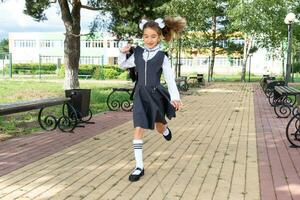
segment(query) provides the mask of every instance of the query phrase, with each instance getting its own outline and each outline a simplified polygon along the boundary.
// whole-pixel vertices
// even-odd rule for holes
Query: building
[[[18,33],[9,33],[9,50],[12,56],[12,63],[54,63],[63,62],[65,33],[51,32],[20,32]],[[98,33],[94,38],[90,38],[87,36],[81,36],[81,53],[80,64],[117,64],[117,59],[119,52],[119,48],[127,43],[126,41],[119,41],[109,33]],[[251,56],[251,73],[260,75],[263,74],[270,74],[277,75],[282,74],[282,61],[277,57],[270,58],[267,51],[263,49],[260,49]],[[183,74],[196,73],[202,73],[207,74],[210,60],[209,56],[205,55],[193,55],[188,58],[181,58],[181,71]],[[242,72],[242,60],[239,58],[230,58],[225,55],[221,56],[216,56],[215,63],[214,73],[221,74],[237,74]],[[176,63],[176,59],[172,59],[173,67]],[[247,66],[247,73],[249,69],[249,65]],[[239,40],[236,42],[243,42]]]
[[[41,61],[42,63],[55,62],[59,59],[63,59],[64,53],[64,40],[65,36],[63,33],[55,32],[29,32],[20,32],[16,33],[9,33],[9,50],[12,55],[12,63],[37,63]],[[119,46],[124,45],[125,41],[117,41],[114,37],[107,33],[98,34],[92,39],[87,36],[81,36],[81,56],[80,63],[85,64],[117,64],[117,58],[119,51]]]

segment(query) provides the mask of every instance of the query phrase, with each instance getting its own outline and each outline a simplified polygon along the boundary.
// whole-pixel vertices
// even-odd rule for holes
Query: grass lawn
[[[60,97],[64,96],[63,81],[61,80],[29,80],[0,80],[0,104],[14,102],[30,100],[53,97]],[[3,134],[15,136],[27,134],[41,130],[39,127],[37,120],[38,110],[33,111],[20,113],[7,116],[0,116],[0,134]],[[91,108],[94,114],[102,112],[109,110],[108,109],[106,102],[107,97],[112,90],[113,87],[131,87],[132,83],[128,81],[100,81],[84,80],[80,80],[80,86],[82,89],[87,88],[92,90],[91,95]],[[60,112],[61,107],[59,106],[46,108],[50,112]]]

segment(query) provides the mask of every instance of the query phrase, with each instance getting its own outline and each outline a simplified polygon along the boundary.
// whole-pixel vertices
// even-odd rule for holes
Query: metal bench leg
[[[77,113],[74,107],[69,103],[65,103],[63,106],[62,111],[62,116],[59,118],[58,123],[58,127],[61,131],[66,132],[72,132],[77,125],[78,123],[78,118]]]
[[[43,130],[50,131],[55,130],[57,128],[58,122],[57,117],[56,117],[52,115],[48,115],[44,117],[42,117],[43,115],[44,108],[41,108],[38,115],[38,121],[40,126]]]
[[[290,98],[286,96],[282,96],[279,98],[277,98],[274,106],[274,110],[276,115],[280,118],[288,118],[292,111],[293,106],[290,101]]]
[[[289,142],[291,143],[292,147],[300,147],[300,115],[299,113],[297,114],[291,118],[287,125],[286,130],[286,136]]]

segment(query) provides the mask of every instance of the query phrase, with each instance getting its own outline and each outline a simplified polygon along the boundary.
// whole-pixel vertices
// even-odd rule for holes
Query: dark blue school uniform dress
[[[155,129],[155,122],[167,123],[165,116],[166,116],[170,119],[175,116],[175,111],[174,107],[170,104],[170,96],[166,88],[165,88],[160,84],[160,80],[162,72],[162,67],[165,55],[165,52],[159,51],[154,55],[155,56],[147,61],[143,60],[143,54],[146,50],[139,46],[134,49],[135,64],[137,73],[137,81],[135,89],[134,97],[133,116],[134,127],[140,127],[146,129]]]

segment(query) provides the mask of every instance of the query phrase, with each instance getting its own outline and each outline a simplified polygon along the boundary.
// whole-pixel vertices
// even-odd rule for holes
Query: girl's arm
[[[170,94],[171,98],[171,102],[176,101],[180,101],[180,97],[178,89],[176,85],[175,78],[174,74],[171,68],[170,62],[167,56],[165,56],[163,63],[163,67],[162,65],[163,70],[163,74],[168,87],[168,90]]]
[[[118,57],[118,65],[123,69],[135,67],[135,63],[134,54],[133,54],[128,58],[125,56],[129,53],[130,47],[131,46],[126,46],[121,49],[120,48],[120,53]]]

